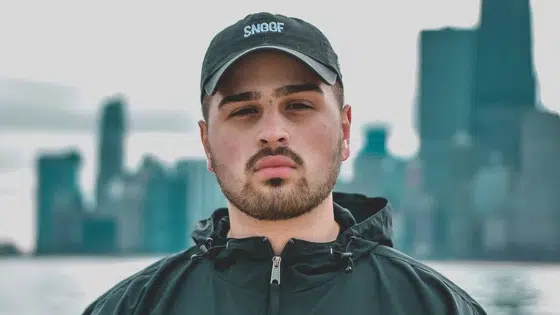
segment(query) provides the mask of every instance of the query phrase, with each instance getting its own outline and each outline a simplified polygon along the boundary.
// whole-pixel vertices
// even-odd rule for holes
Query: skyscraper
[[[520,140],[522,120],[525,111],[535,108],[536,98],[535,73],[533,67],[531,14],[529,0],[483,0],[480,15],[480,25],[477,33],[476,60],[474,70],[474,87],[472,97],[473,103],[471,115],[471,132],[476,143],[482,150],[479,158],[483,161],[488,159],[490,152],[497,151],[503,155],[505,164],[511,169],[519,170],[521,166],[521,159]]]
[[[81,166],[81,156],[77,151],[72,150],[68,152],[53,154],[44,154],[39,157],[37,161],[37,176],[36,198],[37,220],[36,253],[42,254],[54,253],[61,250],[60,237],[60,227],[56,227],[60,215],[69,212],[80,212],[82,205],[81,191],[79,185],[79,170]],[[79,225],[79,222],[75,222],[74,227]],[[73,226],[66,226],[69,230]]]
[[[125,104],[123,99],[119,98],[114,98],[107,101],[104,106],[101,115],[98,148],[96,194],[96,201],[98,205],[103,202],[111,179],[116,176],[121,174],[123,170],[125,156],[124,143],[126,134],[125,109]]]
[[[473,70],[475,57],[476,39],[476,30],[466,29],[445,28],[425,31],[420,32],[419,53],[417,128],[420,139],[420,156],[426,176],[424,183],[428,192],[438,195],[444,194],[450,181],[451,170],[453,166],[450,156],[450,151],[454,145],[456,135],[469,129],[471,116],[471,97],[473,89]]]
[[[470,116],[471,101],[470,97],[472,92],[474,56],[476,44],[475,30],[467,29],[443,28],[444,29],[425,30],[420,33],[419,46],[418,97],[418,131],[422,145],[426,142],[447,142],[460,130],[467,129]]]
[[[475,103],[475,108],[484,108],[496,106],[519,107],[533,107],[536,101],[535,76],[533,66],[531,13],[529,0],[482,0],[481,5],[480,20],[476,52],[477,58],[475,70],[476,74],[475,87],[473,96]]]

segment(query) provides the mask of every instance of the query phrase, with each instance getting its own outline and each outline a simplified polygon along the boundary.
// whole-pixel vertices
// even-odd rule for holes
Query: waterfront
[[[113,257],[102,258],[92,257],[65,257],[63,258],[9,258],[0,260],[0,315],[43,315],[47,314],[70,315],[80,314],[93,299],[123,278],[139,270],[158,259],[158,257],[117,258]],[[527,281],[525,286],[537,289],[539,294],[537,303],[529,314],[560,314],[560,300],[557,295],[560,288],[560,265],[515,264],[472,262],[426,262],[432,267],[464,288],[487,308],[490,314],[507,314],[491,308],[490,302],[495,290],[490,279],[498,275],[510,275]]]

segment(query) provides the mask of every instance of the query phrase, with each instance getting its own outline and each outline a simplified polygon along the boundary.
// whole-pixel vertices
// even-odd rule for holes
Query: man
[[[465,292],[435,271],[392,248],[391,231],[391,208],[387,200],[332,192],[342,162],[348,158],[352,107],[344,103],[342,77],[336,55],[326,37],[315,27],[300,19],[266,13],[250,14],[216,35],[210,44],[202,64],[201,93],[203,120],[199,122],[201,140],[207,156],[209,171],[213,172],[228,202],[227,208],[216,210],[209,219],[200,221],[192,235],[196,245],[185,251],[166,257],[118,284],[91,304],[83,314],[141,314],[164,315],[187,314],[269,314],[273,315],[288,314],[384,314],[486,314],[484,310]]]

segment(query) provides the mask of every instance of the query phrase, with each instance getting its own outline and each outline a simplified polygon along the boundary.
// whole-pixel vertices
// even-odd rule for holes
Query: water
[[[141,269],[157,259],[158,257],[148,258],[78,258],[6,259],[0,260],[0,315],[44,315],[48,314],[67,315],[78,315],[95,298],[125,277]],[[428,262],[428,264],[465,289],[488,309],[489,314],[508,314],[491,308],[489,298],[494,291],[493,286],[487,281],[496,275],[503,274],[513,275],[528,280],[526,284],[539,290],[538,301],[529,314],[560,314],[560,265],[524,265],[489,263],[458,263]]]

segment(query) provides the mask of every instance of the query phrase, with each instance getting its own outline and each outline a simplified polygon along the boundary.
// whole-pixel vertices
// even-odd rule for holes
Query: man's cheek
[[[216,152],[219,152],[219,158],[223,164],[225,161],[229,164],[236,164],[240,162],[244,163],[244,161],[240,161],[242,158],[242,150],[239,145],[239,141],[231,140],[223,140],[218,143],[216,150]]]

